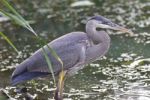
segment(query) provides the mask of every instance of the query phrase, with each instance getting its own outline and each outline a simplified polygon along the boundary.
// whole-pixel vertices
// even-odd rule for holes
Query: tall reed
[[[9,11],[10,12],[6,12],[4,9],[0,8],[0,12],[3,16],[7,17],[12,21],[21,26],[27,29],[32,33],[35,35],[36,39],[39,43],[41,46],[43,53],[43,54],[48,65],[49,69],[52,74],[53,79],[54,83],[54,86],[56,86],[55,76],[54,73],[51,62],[46,51],[43,46],[46,45],[53,56],[61,63],[62,67],[62,72],[63,70],[63,63],[62,61],[55,51],[45,43],[47,42],[39,36],[30,25],[15,9],[5,0],[0,0],[0,4],[1,2]],[[5,40],[14,48],[17,53],[18,51],[15,46],[14,46],[10,40],[11,39],[8,39],[1,31],[0,34],[3,38],[4,37]]]

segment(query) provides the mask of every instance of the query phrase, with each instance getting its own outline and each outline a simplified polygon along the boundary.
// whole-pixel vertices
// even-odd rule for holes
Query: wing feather
[[[77,45],[83,43],[83,45],[86,45],[88,40],[86,33],[80,32],[73,32],[56,39],[48,44],[51,48],[55,50],[57,54],[61,59],[63,61],[64,69],[67,69],[74,66],[78,61],[80,56],[79,53],[81,49],[79,49],[81,48]],[[14,80],[21,75],[23,75],[23,73],[31,73],[33,74],[34,72],[37,73],[37,72],[42,73],[50,73],[49,69],[43,54],[42,53],[42,49],[39,49],[30,57],[26,60],[20,64],[19,64],[15,70],[12,75],[12,80]],[[44,50],[45,49],[52,64],[53,70],[55,74],[59,73],[61,70],[61,65],[59,61],[54,57],[52,55],[49,50],[47,46],[44,46]],[[41,74],[38,74],[38,78],[40,75],[43,76]],[[36,77],[36,73],[35,75],[34,73],[34,77]]]

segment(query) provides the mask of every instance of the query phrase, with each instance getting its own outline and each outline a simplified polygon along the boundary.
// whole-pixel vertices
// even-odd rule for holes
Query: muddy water
[[[25,18],[29,20],[36,31],[48,42],[62,35],[72,31],[85,31],[83,23],[87,16],[91,16],[95,14],[99,14],[111,19],[115,22],[127,27],[134,31],[135,35],[132,37],[130,37],[125,34],[110,31],[109,33],[111,38],[111,46],[109,51],[106,56],[97,61],[92,63],[88,65],[76,75],[67,79],[65,83],[64,97],[68,100],[150,100],[150,81],[149,77],[150,67],[150,4],[149,0],[133,0],[135,1],[127,0],[116,0],[112,1],[96,0],[95,1],[82,4],[82,2],[78,3],[70,2],[66,0],[60,1],[59,0],[53,1],[51,0],[43,2],[38,1],[34,0],[30,1],[31,0],[16,2],[20,0],[16,0],[15,4],[11,2],[14,6]],[[39,45],[34,36],[28,31],[16,25],[12,24],[8,21],[0,23],[0,28],[13,42],[20,51],[21,55],[16,54],[10,46],[6,43],[4,39],[0,38],[0,87],[5,89],[12,97],[22,99],[20,95],[15,93],[16,87],[12,87],[9,80],[13,70],[14,70],[15,66],[30,56],[33,52],[39,48]],[[36,94],[39,100],[43,100],[52,99],[54,90],[52,78],[48,79],[40,79],[28,82],[18,87],[25,85],[29,90],[32,95]]]

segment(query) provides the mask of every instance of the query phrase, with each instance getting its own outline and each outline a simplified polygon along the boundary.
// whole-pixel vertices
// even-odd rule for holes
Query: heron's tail
[[[29,68],[32,64],[32,62],[28,61],[24,61],[24,62],[17,66],[15,70],[12,75],[11,80],[11,84],[13,85],[17,85],[15,84],[21,83],[25,81],[33,79],[33,78],[45,76],[49,74],[49,73],[44,72],[32,71],[28,71],[28,66]]]
[[[11,78],[11,84],[14,85],[18,85],[16,84],[21,83],[25,81],[30,80],[37,77],[41,77],[49,74],[50,73],[40,72],[26,72],[22,74]]]

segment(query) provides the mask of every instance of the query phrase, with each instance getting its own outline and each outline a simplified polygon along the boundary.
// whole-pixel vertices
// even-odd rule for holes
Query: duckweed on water
[[[103,0],[87,1],[87,5],[77,4],[81,1],[57,0],[47,0],[44,2],[33,0],[28,0],[19,2],[10,1],[19,12],[25,17],[29,20],[35,21],[31,24],[37,32],[40,36],[45,37],[46,41],[50,41],[66,33],[73,31],[85,31],[83,22],[87,18],[96,14],[99,14],[107,17],[120,24],[129,28],[134,31],[135,35],[132,37],[116,32],[110,32],[111,40],[111,46],[109,51],[107,55],[99,60],[95,62],[90,64],[76,75],[67,79],[65,85],[65,89],[64,98],[68,100],[77,100],[81,99],[92,100],[115,100],[113,99],[122,100],[146,100],[150,99],[150,91],[149,87],[150,83],[150,64],[149,60],[150,56],[149,52],[150,50],[150,19],[149,12],[150,5],[148,0],[142,0],[144,1],[137,0],[125,2],[124,0],[113,0],[107,1]],[[11,74],[14,67],[25,59],[29,57],[33,52],[39,48],[39,46],[35,40],[33,36],[30,35],[28,31],[24,30],[21,28],[11,24],[7,20],[7,22],[0,23],[0,30],[4,31],[11,39],[16,46],[21,52],[20,56],[13,52],[9,46],[5,42],[1,37],[0,40],[0,71],[2,71],[0,74],[0,80],[5,80],[0,83],[0,87],[6,89],[11,96],[18,99],[22,99],[21,94],[16,94],[16,87],[10,86],[9,78]],[[52,99],[55,88],[53,86],[53,82],[45,79],[40,79],[33,82],[31,81],[25,84],[29,90],[32,95],[37,94],[38,100],[48,99]]]

